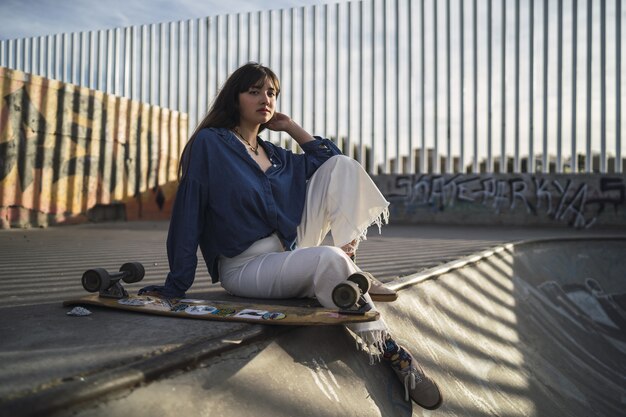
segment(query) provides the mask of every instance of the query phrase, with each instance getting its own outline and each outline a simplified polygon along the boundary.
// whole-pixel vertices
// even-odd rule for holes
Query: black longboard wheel
[[[111,285],[111,280],[109,274],[105,269],[101,268],[94,268],[86,271],[83,275],[81,281],[83,286],[86,291],[91,292],[97,292],[102,289],[106,289]]]
[[[362,293],[365,294],[369,292],[371,286],[371,282],[366,273],[356,272],[348,277],[348,281],[355,282],[353,283],[357,284]]]
[[[358,285],[351,281],[344,281],[336,286],[333,290],[332,295],[333,303],[338,307],[342,309],[348,309],[352,307],[356,304],[359,299],[361,293]]]
[[[124,264],[120,268],[120,272],[126,272],[123,277],[123,281],[127,283],[132,283],[141,281],[145,275],[145,270],[142,264],[138,262],[129,262]]]

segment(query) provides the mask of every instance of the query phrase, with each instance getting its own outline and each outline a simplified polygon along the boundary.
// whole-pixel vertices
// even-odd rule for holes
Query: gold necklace
[[[233,129],[234,134],[235,133],[237,137],[246,143],[251,151],[255,153],[254,154],[258,156],[259,155],[258,150],[259,143],[257,141],[256,147],[253,147],[250,143],[249,141],[244,138],[236,127],[234,128]]]

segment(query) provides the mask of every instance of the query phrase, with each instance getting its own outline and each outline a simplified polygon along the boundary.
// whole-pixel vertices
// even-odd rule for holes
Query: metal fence
[[[202,118],[223,81],[239,65],[254,60],[272,67],[282,80],[279,107],[312,132],[334,138],[348,154],[362,162],[370,172],[421,173],[486,172],[623,172],[623,111],[621,25],[626,19],[620,0],[364,0],[280,10],[213,16],[183,21],[0,41],[0,65],[189,113],[190,130]],[[266,138],[292,146],[286,137],[269,131]]]

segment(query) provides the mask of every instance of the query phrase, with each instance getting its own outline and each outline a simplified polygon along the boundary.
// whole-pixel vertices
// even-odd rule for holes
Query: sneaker
[[[398,297],[396,291],[388,288],[374,277],[374,276],[370,274],[370,279],[371,285],[368,293],[373,301],[384,302],[391,302],[396,301]],[[356,265],[356,255],[354,254],[349,257]]]
[[[442,403],[443,398],[437,384],[431,378],[427,376],[422,368],[408,351],[403,346],[397,346],[400,348],[396,352],[385,358],[389,360],[392,368],[405,387],[405,400],[409,402],[409,398],[422,407],[431,410],[437,409]]]
[[[391,302],[395,301],[398,297],[397,293],[393,290],[388,288],[383,284],[379,281],[374,279],[375,280],[371,280],[371,285],[370,289],[368,293],[373,301],[386,302]]]

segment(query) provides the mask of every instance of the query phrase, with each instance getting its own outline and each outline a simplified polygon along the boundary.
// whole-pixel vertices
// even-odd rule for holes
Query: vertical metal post
[[[107,67],[105,76],[106,82],[106,87],[105,92],[109,93],[113,93],[115,86],[116,78],[115,74],[116,68],[116,61],[115,57],[116,51],[116,29],[111,29],[107,31]]]
[[[220,87],[222,76],[221,68],[222,58],[221,59],[222,51],[222,46],[221,42],[222,34],[222,15],[217,15],[215,22],[215,58],[214,67],[216,76],[215,79],[215,89],[216,93],[218,92]]]
[[[433,123],[434,121],[433,130],[433,146],[431,159],[432,173],[440,173],[439,157],[438,122],[439,117],[438,113],[439,105],[438,94],[439,96],[438,87],[438,79],[439,81],[438,72],[438,12],[437,1],[433,0],[433,23],[432,21],[433,28],[433,62],[432,66],[433,70]]]
[[[196,24],[196,39],[198,52],[197,55],[197,64],[198,69],[196,82],[197,82],[196,106],[198,117],[198,124],[207,112],[206,102],[207,104],[207,41],[207,26],[205,22],[205,18],[198,18]],[[196,127],[190,125],[190,128],[194,129]]]
[[[363,123],[364,119],[363,114],[364,108],[363,104],[364,96],[363,92],[365,87],[364,84],[364,73],[363,69],[364,65],[363,56],[364,58],[363,17],[364,9],[363,2],[359,2],[359,21],[358,25],[359,29],[359,51],[358,74],[358,117],[359,121],[358,138],[359,142],[358,155],[358,161],[364,166],[366,166],[366,161],[364,160],[363,149],[363,142],[364,128]]]
[[[168,76],[168,80],[167,84],[168,88],[168,94],[167,107],[172,108],[177,108],[176,97],[177,99],[176,83],[178,79],[177,67],[178,51],[176,40],[177,37],[176,22],[170,22],[169,27],[169,45]]]
[[[563,30],[563,0],[558,0],[557,23],[557,128],[556,173],[563,173],[562,152],[562,102],[563,90],[562,85],[563,71],[563,67],[562,63],[563,59],[563,38],[562,34]]]
[[[81,55],[82,33],[76,32],[72,34],[72,49],[71,60],[72,72],[71,76],[72,80],[71,82],[76,85],[81,85],[81,63],[82,59]]]
[[[47,54],[48,50],[48,36],[40,36],[40,66],[39,73],[44,77],[48,78],[47,72],[48,64],[48,58]]]
[[[383,93],[383,171],[386,175],[390,172],[389,167],[390,163],[389,158],[389,129],[387,129],[388,112],[387,109],[387,95]],[[382,15],[383,33],[383,62],[387,62],[387,0],[383,0],[383,11]],[[387,82],[389,81],[387,78],[387,65],[382,65],[383,75],[383,91],[387,91]]]
[[[615,173],[623,173],[622,154],[621,116],[621,104],[622,100],[621,89],[621,41],[621,32],[622,0],[616,0],[616,28],[615,45],[616,67],[616,93],[615,97],[616,101],[616,144],[615,167]]]
[[[28,38],[24,39],[24,72],[31,73],[33,72],[33,63],[31,51],[32,51],[33,42],[33,38]]]
[[[506,25],[506,0],[503,0],[502,5],[501,18],[502,26],[501,49],[501,145],[500,143],[501,150],[499,171],[500,173],[507,172],[506,140]]]
[[[459,49],[460,53],[460,129],[459,141],[460,141],[459,170],[460,174],[466,172],[465,165],[465,61],[464,47],[465,39],[465,29],[464,20],[465,16],[464,0],[460,0],[460,45]]]
[[[313,69],[311,77],[313,81],[313,83],[310,89],[312,106],[311,113],[312,117],[311,124],[311,131],[316,133],[318,128],[317,123],[317,105],[318,97],[317,90],[318,76],[317,65],[318,61],[317,52],[317,40],[318,26],[317,18],[318,10],[317,5],[312,7],[312,19],[311,28],[312,32],[311,41],[311,61],[308,66]]]
[[[549,17],[549,0],[544,0],[543,19],[543,110],[543,130],[542,165],[542,171],[547,174],[550,170],[550,164],[548,152],[548,57]]]
[[[534,4],[534,0],[530,0],[529,23],[529,83],[528,87],[529,91],[529,133],[528,140],[529,152],[527,173],[534,173],[535,169],[534,142],[534,83]]]
[[[601,136],[600,147],[600,172],[603,174],[607,173],[607,165],[606,142],[607,138],[606,123],[606,113],[607,109],[606,96],[606,0],[600,0],[600,110],[601,114],[600,121],[600,132]]]
[[[133,87],[132,90],[132,98],[139,101],[143,101],[142,95],[144,91],[143,84],[147,78],[147,73],[144,77],[143,68],[144,63],[143,56],[145,49],[144,43],[142,38],[143,34],[142,26],[135,26],[133,29],[132,44],[133,42],[132,64],[131,83]]]
[[[90,41],[92,32],[81,32],[81,51],[80,55],[81,57],[81,66],[80,64],[81,72],[80,77],[82,86],[89,87],[90,81],[90,57]]]
[[[492,57],[493,53],[492,48],[492,34],[493,30],[492,13],[492,6],[493,8],[492,0],[488,0],[487,7],[487,85],[487,157],[485,171],[489,173],[493,173],[493,167],[492,130]]]
[[[249,12],[246,15],[246,23],[247,43],[247,47],[246,60],[248,61],[252,61],[252,51],[251,47],[252,43],[252,14],[253,13]]]
[[[94,89],[99,90],[99,69],[101,64],[98,59],[98,48],[97,48],[99,36],[99,31],[94,31],[90,33],[89,44],[89,83],[88,87]]]
[[[402,159],[400,148],[401,137],[400,132],[400,88],[399,84],[400,72],[400,66],[399,57],[400,53],[399,48],[399,34],[400,30],[399,7],[399,0],[394,0],[394,24],[396,29],[395,32],[395,76],[394,80],[395,86],[394,90],[395,98],[395,140],[396,144],[395,155],[396,160],[395,169],[395,173],[399,173],[403,172]]]
[[[168,89],[169,67],[168,68],[170,50],[168,47],[168,24],[159,23],[160,31],[160,69],[159,98],[158,103],[160,107],[165,107],[168,99]]]
[[[223,41],[225,44],[226,55],[225,58],[225,67],[226,69],[225,74],[225,78],[231,70],[233,66],[232,61],[233,61],[232,56],[231,46],[232,32],[232,27],[231,23],[232,15],[225,15],[225,31],[226,35]],[[271,63],[269,65],[271,68]],[[270,28],[271,31],[271,25]]]
[[[236,61],[235,66],[238,68],[243,65],[242,58],[242,50],[243,52],[241,36],[242,24],[242,16],[239,12],[236,16]]]
[[[290,48],[290,68],[295,68],[295,26],[296,8],[292,8],[290,11],[290,39],[289,44]],[[294,73],[295,72],[291,71],[289,77],[289,112],[291,117],[295,117],[294,111],[295,103],[295,90]],[[293,138],[289,138],[289,145],[293,151],[294,143]]]
[[[340,67],[340,53],[341,37],[339,19],[340,21],[340,5],[338,2],[336,5],[336,12],[335,16],[336,24],[335,64],[335,79],[336,83],[335,94],[335,121],[336,137],[337,143],[340,143],[340,98],[339,89]]]
[[[521,172],[520,150],[520,83],[520,0],[516,0],[515,7],[515,65],[514,63],[515,71],[515,90],[514,133],[515,139],[514,162],[513,172],[517,173]]]
[[[572,20],[573,24],[572,29],[572,60],[571,64],[572,68],[572,78],[571,82],[572,98],[571,131],[571,173],[578,173],[577,140],[577,59],[578,43],[577,38],[578,0],[573,0],[572,11]]]
[[[451,121],[452,119],[451,108],[451,39],[450,4],[450,0],[446,0],[446,110],[446,120],[447,118],[446,129],[447,152],[446,160],[445,173],[452,173],[453,171],[452,142],[451,133]]]
[[[477,8],[477,0],[473,0],[473,7],[472,17],[473,23],[473,57],[473,144],[474,142],[473,151],[473,165],[472,172],[475,173],[479,171],[478,164],[478,63],[477,65],[478,57],[478,47]]]
[[[7,66],[13,68],[15,68],[15,46],[17,41],[16,39],[12,39],[7,41]]]
[[[20,54],[21,60],[20,58],[21,63],[20,70],[27,73],[33,72],[31,70],[31,65],[30,48],[31,38],[24,38],[20,40]]]
[[[124,65],[123,86],[123,90],[122,95],[128,98],[132,98],[132,93],[131,88],[132,84],[131,74],[132,74],[133,46],[133,41],[134,27],[128,27],[124,29],[124,42],[125,46],[124,51]]]
[[[586,146],[585,171],[588,173],[592,172],[593,168],[593,157],[591,147],[591,143],[592,133],[591,129],[592,119],[592,64],[592,41],[593,37],[592,32],[592,22],[593,0],[587,0],[587,30],[586,77],[586,123]]]
[[[150,29],[153,25],[141,25],[140,40],[141,38],[141,53],[140,72],[141,76],[140,85],[141,88],[140,93],[140,100],[144,103],[150,103],[151,97],[151,84],[153,68],[151,57],[152,52],[150,34]]]
[[[279,53],[279,70],[282,78],[286,75],[285,61],[284,57],[286,48],[285,47],[285,39],[284,22],[285,16],[284,9],[281,9],[279,13],[280,24],[279,29],[279,50],[278,55]],[[283,133],[280,133],[279,138],[281,147],[283,146],[285,141]]]
[[[306,61],[307,50],[306,45],[307,34],[306,33],[307,28],[306,21],[306,8],[302,6],[301,11],[301,67],[300,100],[300,108],[301,112],[299,118],[305,127],[305,130],[309,128],[306,117],[308,108],[306,106],[308,94],[306,86],[308,71],[305,70],[307,66]]]
[[[17,69],[21,71],[25,71],[25,51],[24,44],[25,40],[23,39],[18,39],[17,42],[17,51],[16,55],[17,61]]]
[[[347,150],[346,154],[350,157],[354,156],[352,149],[352,132],[351,128],[352,120],[352,106],[350,105],[352,101],[352,77],[350,76],[352,73],[352,16],[352,2],[348,2],[348,15],[346,19],[346,74],[348,74],[346,81],[346,137],[345,146]]]
[[[62,81],[64,76],[64,72],[63,63],[65,59],[64,54],[65,54],[64,47],[64,34],[54,34],[55,52],[55,62],[53,67],[54,71],[54,78],[57,80]]]
[[[323,76],[323,80],[324,88],[323,86],[324,96],[323,103],[325,111],[323,112],[324,116],[323,133],[324,135],[328,135],[329,130],[329,126],[328,119],[329,121],[328,112],[329,106],[328,99],[329,95],[328,92],[329,87],[328,76],[329,54],[330,47],[329,46],[329,35],[330,31],[329,16],[329,8],[328,4],[324,4],[324,23],[325,27],[324,34],[324,55]]]
[[[262,10],[257,13],[257,55],[257,59],[259,62],[262,61],[262,54],[261,56],[262,48],[262,36],[263,32],[262,23]]]
[[[9,40],[8,61],[8,66],[12,68],[16,68],[16,64],[17,46],[18,40],[16,39],[13,39]]]
[[[34,73],[35,63],[33,54],[34,46],[34,38],[30,37],[30,38],[25,39],[25,72],[30,73]]]
[[[371,82],[370,95],[371,110],[371,138],[370,159],[368,162],[371,174],[379,174],[376,165],[376,122],[373,116],[376,112],[375,89],[376,91],[376,77],[377,73],[376,66],[376,21],[376,1],[373,0],[371,4],[371,37],[370,41],[372,46],[371,61]]]
[[[408,148],[409,156],[408,154],[409,167],[408,165],[409,174],[412,174],[416,172],[415,168],[416,164],[414,152],[413,123],[413,62],[413,16],[411,4],[411,0],[407,0],[407,19],[406,24],[408,40],[407,51],[408,49],[408,74],[407,79],[408,87],[407,85],[408,97],[408,121],[407,119],[408,127],[408,135],[409,141]],[[363,23],[361,20],[361,26]]]
[[[179,21],[178,54],[178,78],[177,82],[178,102],[178,109],[183,112],[188,113],[189,111],[187,104],[187,92],[186,85],[188,82],[188,56],[187,58],[188,44],[187,33],[188,21]]]
[[[54,78],[53,74],[54,62],[56,61],[55,50],[54,38],[51,34],[46,37],[46,66],[44,76],[48,78]],[[100,88],[102,87],[97,87]]]
[[[421,142],[420,165],[420,173],[428,173],[426,162],[427,158],[425,123],[425,107],[426,103],[425,92],[425,0],[421,0],[421,13],[420,17],[421,39],[421,66],[420,70],[421,74]],[[463,0],[461,0],[461,8],[462,4]]]
[[[184,85],[186,92],[188,119],[188,128],[192,129],[197,125],[198,117],[198,109],[196,105],[198,92],[197,86],[198,74],[198,59],[197,59],[199,50],[197,40],[197,29],[194,18],[187,21],[187,46],[186,50],[187,54],[187,79]]]
[[[68,83],[72,83],[73,71],[72,59],[73,49],[72,50],[73,42],[73,33],[64,34],[63,40],[64,52],[63,56],[64,56],[63,62],[62,69],[64,69],[62,76],[61,81]]]
[[[214,83],[212,82],[215,75],[215,73],[212,67],[213,60],[212,59],[213,53],[212,34],[214,23],[214,19],[207,17],[205,20],[204,24],[206,28],[206,87],[206,99],[205,104],[207,111],[209,110],[213,101],[215,95],[213,89]]]

